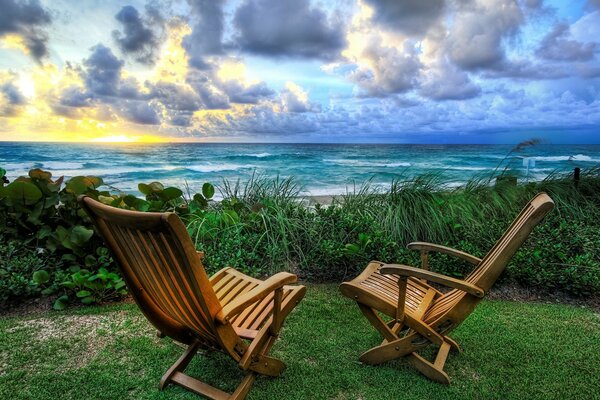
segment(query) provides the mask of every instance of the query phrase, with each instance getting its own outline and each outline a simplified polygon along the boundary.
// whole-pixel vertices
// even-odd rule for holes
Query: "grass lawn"
[[[353,303],[339,294],[334,285],[310,285],[306,298],[287,319],[281,338],[272,352],[289,366],[281,378],[258,378],[249,399],[398,399],[402,398],[475,399],[499,398],[528,399],[583,399],[600,398],[600,314],[589,309],[564,305],[523,303],[503,301],[484,301],[452,336],[463,346],[464,353],[450,355],[445,368],[454,382],[448,387],[431,382],[400,360],[375,367],[364,365],[357,361],[361,352],[379,343],[380,339]],[[133,303],[84,308],[31,316],[0,318],[0,399],[196,399],[200,397],[173,385],[161,393],[157,388],[160,377],[183,351],[169,339],[159,339]],[[228,358],[218,352],[197,356],[188,369],[189,374],[229,391],[236,387],[242,374]]]

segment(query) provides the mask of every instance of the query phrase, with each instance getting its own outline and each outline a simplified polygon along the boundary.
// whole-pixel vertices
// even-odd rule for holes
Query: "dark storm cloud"
[[[445,0],[365,0],[365,2],[373,7],[374,11],[374,20],[389,28],[411,35],[422,35],[439,19],[444,12],[445,6]]]
[[[553,29],[542,41],[539,48],[535,53],[540,57],[548,60],[557,61],[588,61],[593,58],[598,47],[598,43],[582,43],[570,38],[570,25],[562,23],[556,25]]]
[[[192,9],[192,15],[190,21],[192,28],[192,33],[183,39],[183,45],[189,57],[189,62],[191,66],[201,69],[206,69],[208,66],[205,60],[206,56],[221,54],[224,51],[222,41],[224,26],[223,0],[187,0]]]
[[[9,34],[15,34],[21,36],[24,40],[26,46],[32,55],[38,62],[48,54],[47,44],[48,38],[46,33],[43,28],[51,23],[52,19],[48,11],[40,5],[39,0],[0,0],[0,37]]]
[[[337,58],[346,43],[343,28],[340,22],[332,22],[323,11],[315,7],[311,7],[310,0],[283,1],[279,0],[246,0],[236,11],[234,19],[234,26],[238,30],[237,43],[243,51],[267,56],[280,57],[312,58],[316,59],[331,60]]]
[[[122,52],[127,55],[132,54],[138,62],[149,64],[153,64],[156,56],[155,52],[158,48],[159,42],[157,33],[147,25],[136,8],[129,5],[121,8],[121,10],[115,15],[115,19],[121,23],[123,27],[123,32],[116,30],[112,32],[113,37]],[[149,21],[154,27],[162,28],[164,22],[158,10],[150,6],[146,6],[149,11]]]

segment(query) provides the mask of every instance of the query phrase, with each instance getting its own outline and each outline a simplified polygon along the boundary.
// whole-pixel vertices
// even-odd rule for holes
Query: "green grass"
[[[445,367],[454,382],[448,387],[431,382],[400,360],[375,367],[363,365],[356,360],[361,352],[379,343],[380,339],[351,301],[342,297],[334,285],[310,285],[307,297],[287,319],[281,339],[272,352],[289,366],[280,379],[259,378],[250,394],[249,399],[392,399],[403,398],[528,399],[597,398],[600,385],[600,314],[589,309],[555,304],[539,304],[485,300],[452,336],[463,346],[464,353],[451,355]],[[159,339],[133,303],[93,307],[29,316],[0,319],[0,399],[196,399],[200,398],[174,385],[161,393],[157,388],[161,375],[183,352],[169,339]],[[243,375],[228,358],[218,352],[196,357],[188,369],[189,374],[231,392]]]

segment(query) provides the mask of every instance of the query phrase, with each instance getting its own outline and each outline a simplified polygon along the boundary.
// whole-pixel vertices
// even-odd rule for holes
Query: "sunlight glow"
[[[100,143],[159,143],[168,141],[164,138],[155,136],[145,135],[139,136],[117,135],[108,136],[92,139],[91,142]]]

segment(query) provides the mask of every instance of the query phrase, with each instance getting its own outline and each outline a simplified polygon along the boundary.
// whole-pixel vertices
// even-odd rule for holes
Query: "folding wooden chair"
[[[466,319],[496,281],[514,254],[527,238],[533,229],[554,206],[552,199],[543,193],[536,196],[521,212],[513,223],[485,257],[481,259],[454,249],[429,243],[417,242],[409,244],[407,248],[421,251],[422,269],[406,266],[372,261],[357,278],[340,286],[341,293],[356,301],[362,313],[384,338],[382,343],[361,355],[360,361],[373,365],[406,356],[411,364],[430,379],[441,383],[450,384],[450,379],[443,369],[450,349],[460,350],[458,344],[447,335]],[[477,267],[463,280],[428,271],[428,255],[430,251],[445,253],[463,259]],[[433,362],[426,360],[416,352],[430,345],[438,346],[439,350]],[[428,281],[451,288],[447,293],[443,294],[428,283]],[[386,323],[380,313],[392,318]]]
[[[280,375],[286,366],[283,362],[268,355],[279,334],[283,321],[305,295],[305,286],[286,286],[297,281],[296,275],[281,272],[264,281],[252,278],[231,268],[224,268],[209,279],[201,262],[202,254],[197,253],[183,222],[174,213],[142,213],[109,207],[83,195],[78,201],[94,222],[120,267],[131,294],[146,317],[159,330],[159,336],[168,336],[188,346],[181,358],[165,373],[160,382],[160,390],[171,382],[211,399],[244,399],[258,374],[275,377]],[[217,349],[230,356],[246,374],[232,395],[182,373],[199,349]]]

